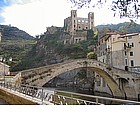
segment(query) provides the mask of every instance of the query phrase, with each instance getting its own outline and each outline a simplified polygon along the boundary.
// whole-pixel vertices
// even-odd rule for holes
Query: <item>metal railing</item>
[[[68,95],[72,98],[73,97],[79,98],[88,99],[88,101],[95,102],[93,103],[98,104],[113,105],[131,105],[129,104],[134,105],[140,105],[140,102],[139,101],[127,100],[115,98],[110,97],[106,97],[98,96],[83,94],[70,92],[66,91],[56,90],[54,91],[58,94],[64,93]]]
[[[59,95],[53,90],[48,90],[42,87],[38,87],[25,85],[19,85],[21,86],[8,82],[7,83],[1,82],[0,85],[0,87],[14,91],[18,92],[19,94],[23,94],[25,98],[28,96],[32,97],[32,99],[39,99],[41,103],[42,104],[46,104],[50,103],[51,105],[51,103],[55,105],[86,105],[101,104],[99,103],[98,103],[90,101],[79,99],[75,98],[71,96],[71,97],[60,95]]]
[[[1,88],[9,89],[9,90],[18,92],[20,94],[24,95],[25,98],[29,96],[33,99],[35,99],[39,100],[40,104],[46,104],[63,105],[94,105],[111,104],[118,104],[122,105],[129,104],[136,105],[140,104],[140,102],[128,100],[124,100],[120,99],[112,98],[97,96],[82,94],[70,92],[58,90],[49,90],[45,88],[41,87],[32,86],[24,85],[16,85],[12,83],[8,82],[7,83],[1,82],[0,85]]]

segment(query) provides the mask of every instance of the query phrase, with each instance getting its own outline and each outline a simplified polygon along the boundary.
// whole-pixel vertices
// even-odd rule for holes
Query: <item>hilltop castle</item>
[[[75,31],[84,30],[90,30],[90,29],[94,30],[95,26],[94,28],[94,13],[92,12],[88,13],[88,18],[83,18],[77,17],[77,10],[72,10],[71,12],[71,16],[65,19],[64,21],[64,25],[65,31],[66,31],[73,35],[77,32]]]
[[[94,21],[94,14],[93,12],[89,12],[88,14],[88,18],[81,18],[77,16],[77,10],[72,10],[71,12],[71,16],[65,19],[64,20],[64,27],[65,31],[69,33],[71,36],[70,43],[69,41],[70,45],[72,43],[77,43],[79,42],[87,39],[87,30],[93,30],[93,31],[95,30]]]
[[[67,34],[65,34],[63,39],[60,40],[62,40],[64,44],[70,44],[77,43],[81,41],[87,40],[87,31],[89,30],[93,30],[93,31],[95,30],[94,19],[94,14],[93,12],[89,12],[88,14],[88,18],[83,18],[77,17],[77,10],[72,10],[71,12],[71,16],[65,19],[64,20],[64,32]],[[59,30],[60,32],[61,28],[59,27],[51,26],[53,27],[47,27],[47,33],[49,34],[53,34],[57,31]]]

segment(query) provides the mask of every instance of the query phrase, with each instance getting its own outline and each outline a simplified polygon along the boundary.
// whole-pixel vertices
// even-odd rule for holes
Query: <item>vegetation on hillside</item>
[[[54,33],[52,34],[46,32],[35,39],[32,39],[32,37],[25,33],[25,37],[21,35],[23,31],[16,31],[17,35],[13,29],[19,30],[17,28],[8,26],[4,26],[2,41],[0,44],[0,56],[5,57],[8,61],[8,58],[12,57],[13,59],[12,63],[7,62],[7,64],[10,64],[12,72],[13,71],[20,71],[26,69],[48,65],[56,63],[62,62],[69,59],[84,58],[89,57],[87,58],[96,59],[96,55],[95,48],[97,44],[98,38],[98,32],[94,32],[90,30],[87,33],[87,41],[83,41],[79,43],[73,44],[65,44],[64,46],[64,40],[70,36],[69,33],[64,32],[62,27]],[[129,33],[140,32],[140,25],[137,24],[133,22],[127,23],[129,22],[125,22],[125,23],[106,25],[101,25],[97,26],[98,31],[108,28],[114,30],[124,31]],[[9,35],[7,31],[10,30]]]
[[[84,58],[88,57],[87,56],[87,53],[94,50],[94,48],[97,42],[97,33],[96,35],[92,32],[90,30],[87,36],[87,41],[83,41],[79,43],[73,44],[66,44],[64,45],[63,41],[67,34],[64,31],[60,30],[62,31],[58,31],[53,34],[49,34],[45,33],[39,37],[37,37],[37,44],[35,44],[32,48],[19,64],[12,69],[15,71],[32,68],[41,66],[48,65],[56,63],[62,62],[69,59]]]
[[[116,24],[111,24],[103,25],[99,25],[96,27],[99,31],[105,29],[106,28],[119,31],[123,32],[134,33],[140,32],[140,25],[135,23],[132,21],[131,22],[127,22]]]
[[[10,65],[11,70],[12,70],[21,63],[28,53],[32,48],[32,46],[37,42],[33,39],[35,38],[29,35],[29,34],[24,31],[18,29],[18,28],[5,25],[0,25],[0,30],[2,33],[2,41],[0,43],[0,57],[7,59],[5,63]],[[11,58],[12,56],[12,62],[9,62],[9,58]]]
[[[0,25],[0,32],[2,32],[2,39],[3,41],[8,40],[32,40],[35,38],[33,37],[24,31],[20,30],[16,27],[13,27],[9,25]]]

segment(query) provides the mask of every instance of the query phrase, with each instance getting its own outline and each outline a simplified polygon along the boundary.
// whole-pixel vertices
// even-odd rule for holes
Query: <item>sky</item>
[[[70,11],[74,9],[75,10],[76,8],[71,3],[66,0],[0,0],[0,24],[3,25],[10,25],[18,28],[25,31],[31,35],[34,36],[39,35],[45,32],[46,31],[46,27],[54,26],[63,27],[64,23],[64,19],[70,16]],[[94,12],[95,16],[95,27],[96,25],[105,24],[115,24],[126,21],[130,21],[127,19],[121,19],[118,17],[113,17],[113,13],[105,6],[102,7],[104,8],[87,8],[77,9],[77,13],[78,17],[82,17],[87,18],[88,12]]]

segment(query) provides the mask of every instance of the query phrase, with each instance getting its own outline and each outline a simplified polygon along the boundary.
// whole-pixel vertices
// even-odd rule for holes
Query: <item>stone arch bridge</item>
[[[138,99],[140,91],[140,74],[136,73],[134,73],[119,69],[115,68],[111,68],[107,65],[103,63],[96,60],[88,59],[74,59],[76,60],[64,61],[66,62],[51,65],[37,68],[26,70],[20,72],[14,77],[13,81],[17,84],[27,84],[33,86],[42,86],[55,77],[65,72],[76,69],[81,68],[87,68],[99,74],[100,76],[104,78],[104,79],[108,85],[114,96],[115,97],[119,98],[132,99]]]

